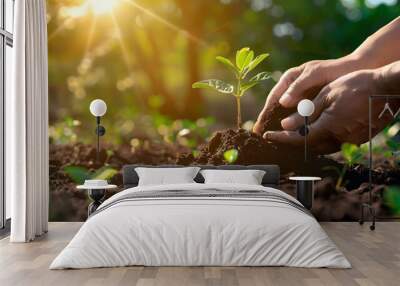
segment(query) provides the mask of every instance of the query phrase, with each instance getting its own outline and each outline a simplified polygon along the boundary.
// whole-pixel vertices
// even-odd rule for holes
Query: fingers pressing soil
[[[284,108],[278,103],[277,103],[268,110],[264,124],[263,133],[267,131],[273,131],[282,130],[281,121],[282,120],[292,114],[296,112],[296,108]]]

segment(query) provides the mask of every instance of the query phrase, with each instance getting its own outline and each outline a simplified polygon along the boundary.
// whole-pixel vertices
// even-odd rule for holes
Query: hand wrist
[[[398,83],[400,82],[400,62],[397,62],[374,70],[374,77],[378,91],[379,93],[384,94],[400,94],[400,87]]]
[[[353,53],[348,55],[331,61],[328,65],[333,66],[334,68],[332,75],[335,79],[342,76],[359,70],[363,70],[368,68],[369,64],[357,53]]]
[[[376,68],[374,64],[370,58],[365,56],[361,53],[360,53],[356,51],[352,53],[342,58],[341,58],[345,67],[348,71],[348,73],[353,71],[369,69]]]

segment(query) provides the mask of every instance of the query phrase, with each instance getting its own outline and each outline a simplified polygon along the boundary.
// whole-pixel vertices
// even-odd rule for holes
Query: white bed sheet
[[[135,265],[156,266],[277,266],[350,268],[351,265],[314,218],[290,205],[259,199],[214,198],[154,199],[135,201],[126,201],[112,205],[115,200],[132,192],[175,190],[202,190],[210,188],[221,190],[260,190],[281,195],[297,203],[295,199],[279,190],[262,186],[223,184],[192,184],[137,187],[125,190],[115,195],[103,203],[100,208],[108,207],[87,220],[72,240],[51,264],[50,269],[108,267]]]

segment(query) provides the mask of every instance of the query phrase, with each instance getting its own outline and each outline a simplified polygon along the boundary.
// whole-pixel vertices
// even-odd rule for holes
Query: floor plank
[[[29,244],[10,244],[8,238],[0,239],[0,286],[17,286],[54,285],[61,286],[82,285],[86,286],[95,285],[176,286],[186,285],[201,286],[218,286],[222,285],[233,286],[297,285],[312,286],[325,285],[384,286],[399,285],[398,276],[400,272],[400,222],[379,222],[376,231],[372,232],[368,229],[368,225],[360,226],[356,223],[346,222],[337,222],[333,223],[321,223],[324,229],[352,263],[353,268],[348,270],[338,269],[314,269],[279,267],[129,267],[77,270],[64,270],[52,271],[48,270],[49,265],[58,253],[63,249],[80,227],[82,223],[50,223],[49,233]]]

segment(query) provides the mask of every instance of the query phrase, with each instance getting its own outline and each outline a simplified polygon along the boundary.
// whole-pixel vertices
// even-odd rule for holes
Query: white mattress
[[[106,201],[99,208],[104,209],[87,220],[72,240],[51,264],[50,269],[108,267],[135,265],[156,266],[281,266],[348,268],[352,266],[312,216],[290,205],[275,201],[252,198],[236,198],[232,197],[220,198],[189,197],[181,198],[156,198],[115,202],[134,192],[176,190],[203,190],[213,188],[220,191],[229,190],[260,190],[281,196],[299,204],[295,199],[276,189],[251,185],[213,184],[193,184],[135,187],[121,192]]]

